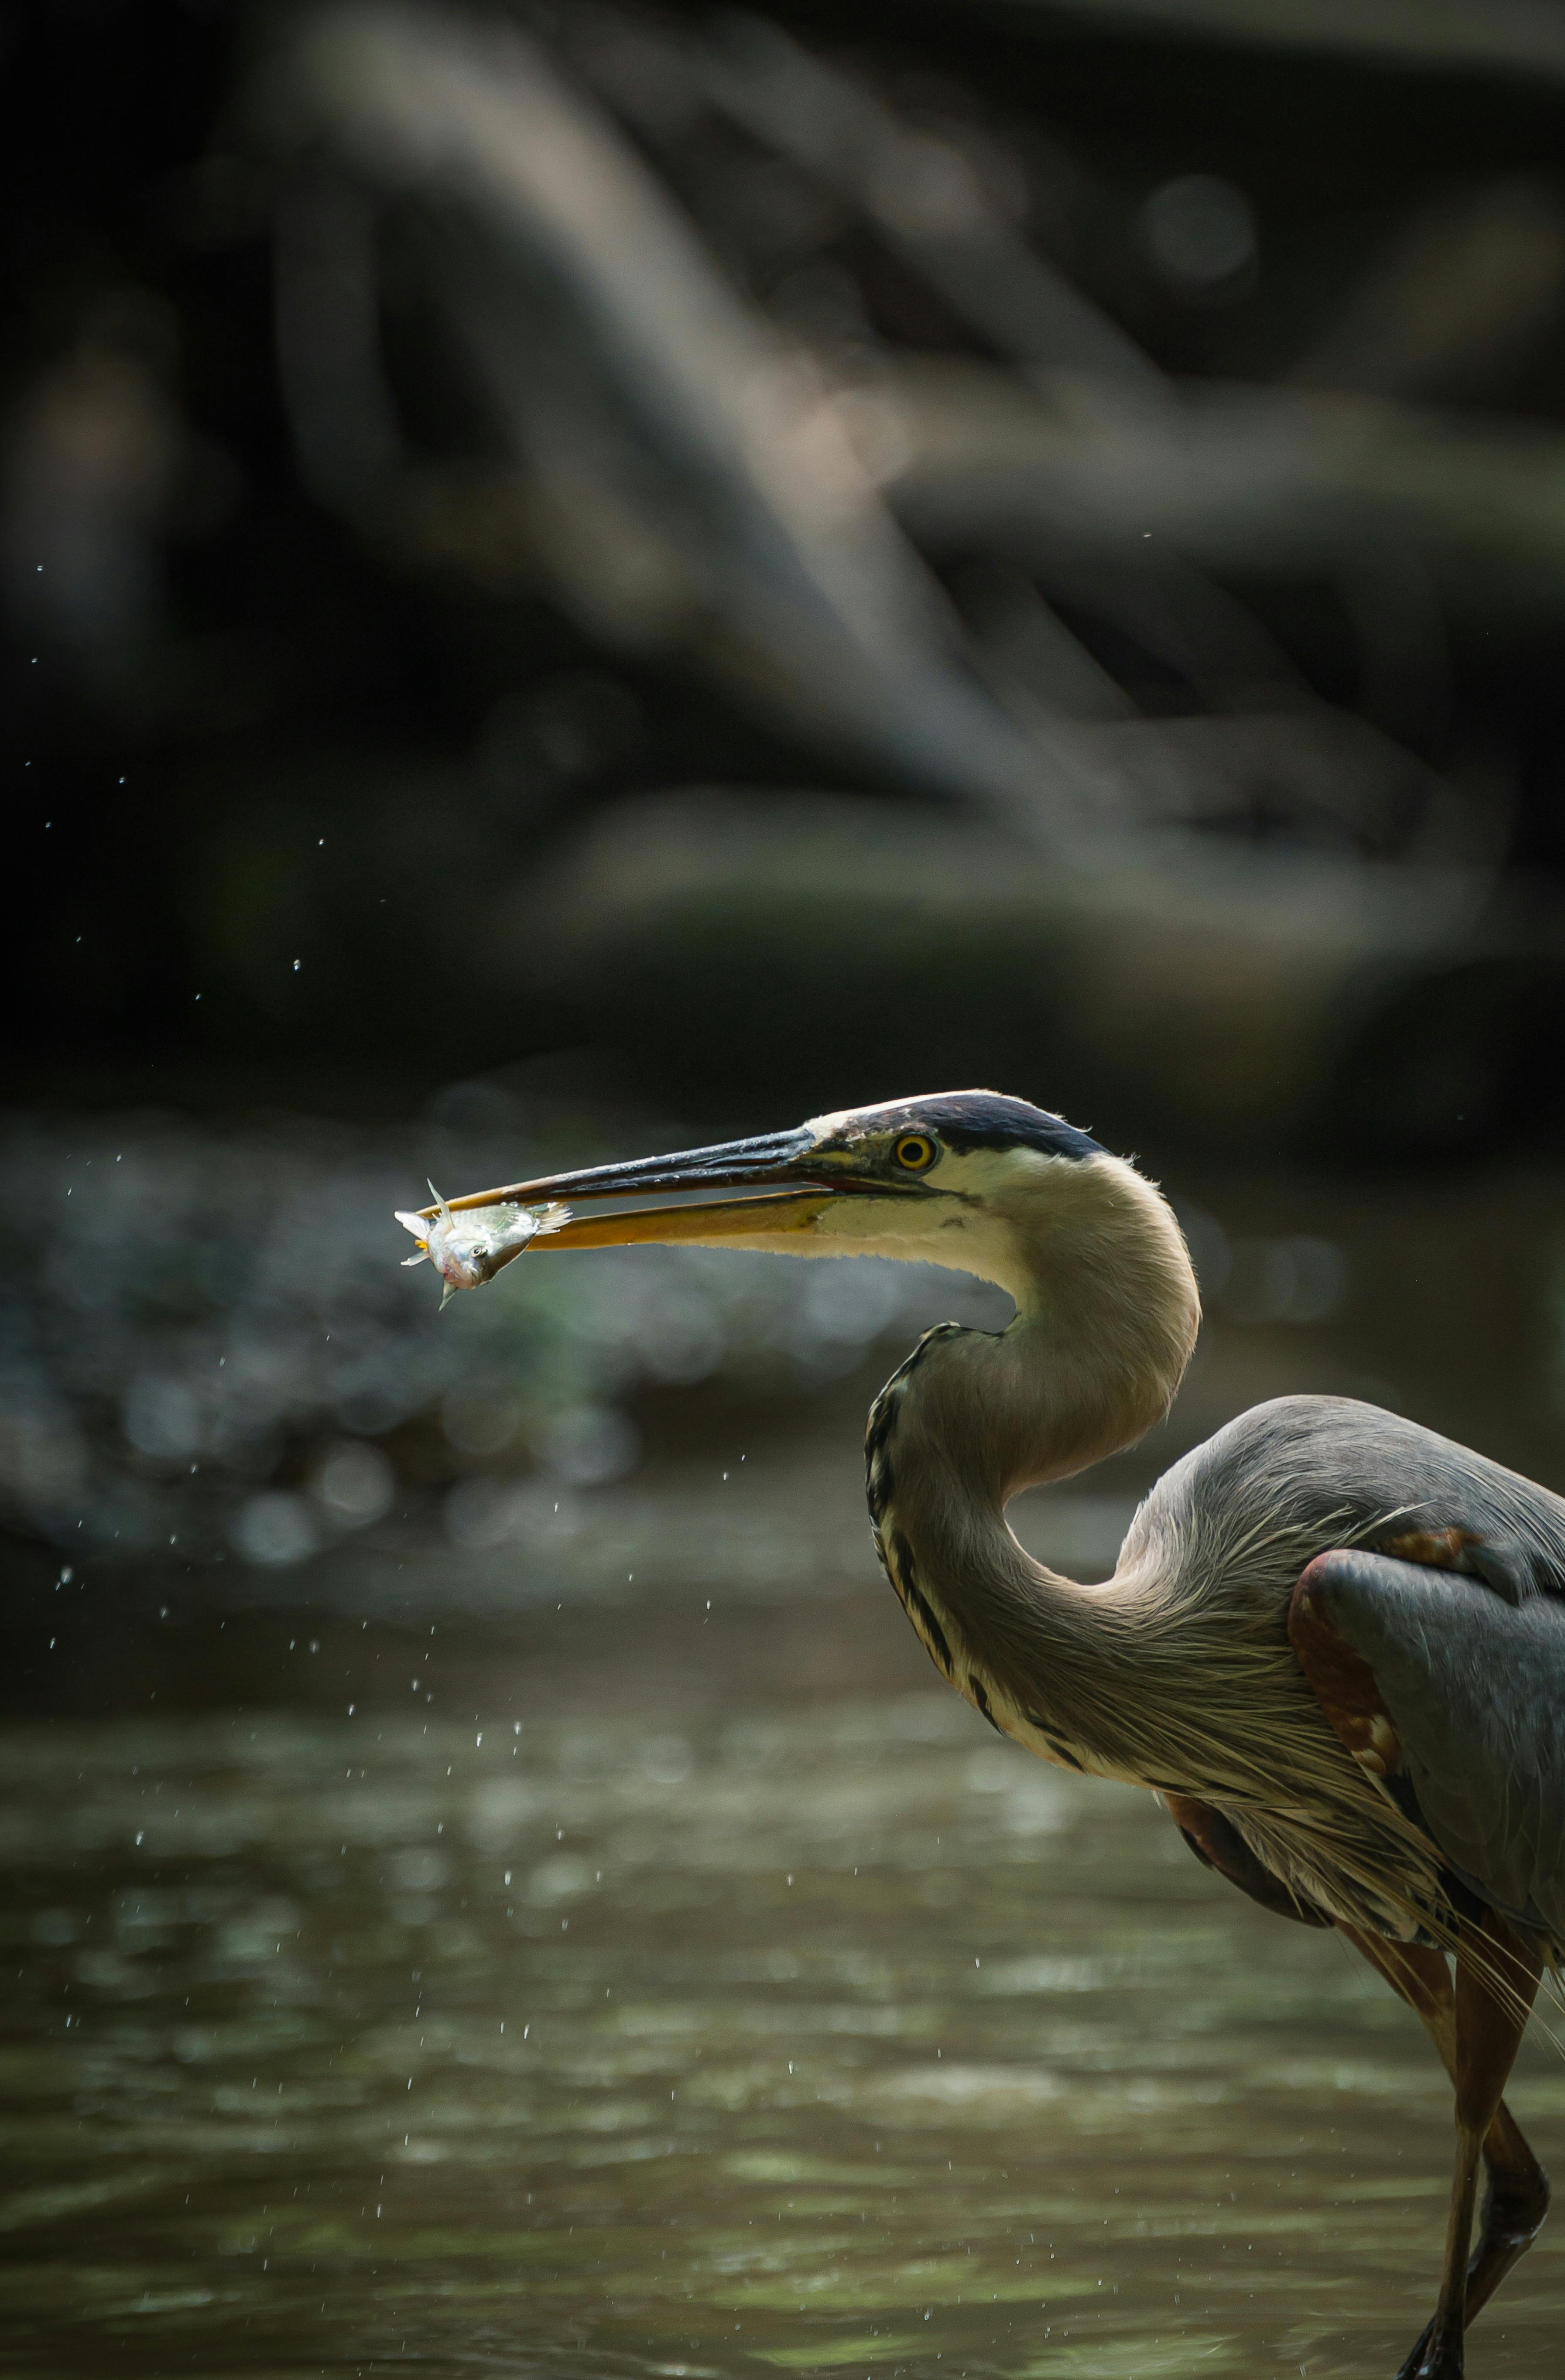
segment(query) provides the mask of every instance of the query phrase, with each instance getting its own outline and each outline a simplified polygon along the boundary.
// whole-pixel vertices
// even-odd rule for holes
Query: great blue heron
[[[873,1402],[867,1438],[868,1506],[884,1572],[937,1667],[998,1730],[1048,1760],[1151,1789],[1201,1858],[1267,1908],[1313,1925],[1335,1925],[1420,2015],[1453,2082],[1458,2146],[1438,2306],[1398,2380],[1454,2380],[1463,2368],[1463,2331],[1540,2228],[1549,2185],[1501,2096],[1541,1976],[1565,1947],[1565,1500],[1400,1416],[1346,1398],[1285,1397],[1244,1414],[1167,1471],[1135,1514],[1109,1582],[1084,1587],[1025,1554],[1003,1517],[1016,1490],[1072,1475],[1138,1439],[1171,1405],[1200,1320],[1196,1281],[1176,1219],[1152,1182],[1057,1116],[1009,1097],[970,1090],[825,1115],[790,1132],[537,1180],[452,1202],[453,1210],[561,1199],[540,1249],[668,1241],[821,1257],[863,1253],[933,1262],[995,1281],[1015,1300],[1015,1318],[997,1335],[945,1324],[928,1332]],[[1469,2257],[1479,2157],[1489,2175],[1476,2248]]]

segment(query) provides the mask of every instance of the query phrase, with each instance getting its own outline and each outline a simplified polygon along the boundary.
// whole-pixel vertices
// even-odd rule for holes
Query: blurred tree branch
[[[1565,80],[1565,25],[1553,0],[1004,0],[1009,13],[1110,23],[1201,40],[1385,58],[1418,67],[1484,67],[1501,74],[1547,76]]]

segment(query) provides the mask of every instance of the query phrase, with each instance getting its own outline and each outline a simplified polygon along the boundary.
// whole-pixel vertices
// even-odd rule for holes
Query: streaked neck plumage
[[[1110,1670],[1130,1654],[1138,1593],[1133,1579],[1086,1588],[1048,1571],[1025,1552],[1005,1523],[1005,1503],[1020,1488],[1068,1476],[1137,1439],[1167,1412],[1193,1349],[1200,1314],[1194,1275],[1177,1224],[1159,1192],[1119,1160],[1102,1158],[1059,1169],[1046,1199],[1030,1200],[1007,1219],[1006,1285],[1018,1299],[1016,1318],[998,1336],[944,1326],[928,1334],[875,1402],[867,1440],[868,1498],[882,1562],[936,1664],[992,1723],[1049,1757],[1124,1775],[1127,1761],[1098,1716],[1113,1703]]]

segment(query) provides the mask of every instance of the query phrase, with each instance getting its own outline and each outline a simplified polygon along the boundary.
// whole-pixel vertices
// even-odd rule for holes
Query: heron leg
[[[1468,2266],[1465,2317],[1469,2325],[1540,2230],[1551,2200],[1548,2177],[1502,2098],[1482,2144],[1487,2180],[1479,2220],[1479,2238]],[[1429,2034],[1454,2084],[1457,2071],[1455,1994],[1445,1955],[1435,1949],[1385,1939],[1342,1925],[1340,1930],[1418,2015]]]
[[[1478,2163],[1502,2107],[1502,2093],[1541,1978],[1542,1961],[1535,1949],[1489,1911],[1480,1920],[1462,1926],[1451,2004],[1457,2148],[1440,2289],[1434,2316],[1402,2366],[1397,2380],[1460,2380],[1463,2368],[1463,2330],[1471,2310],[1468,2301],[1468,2262]],[[1402,1968],[1413,1988],[1408,1989],[1377,1957],[1375,1961],[1423,2015],[1422,1999],[1438,2013],[1443,1995],[1423,1961]],[[1505,2267],[1498,2265],[1487,2285],[1491,2290]]]

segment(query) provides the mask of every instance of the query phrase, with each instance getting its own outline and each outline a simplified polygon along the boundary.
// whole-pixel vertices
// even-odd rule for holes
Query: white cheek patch
[[[870,1255],[904,1262],[924,1262],[994,1282],[1014,1296],[1019,1273],[1011,1234],[1006,1225],[977,1208],[952,1200],[914,1201],[857,1196],[840,1200],[825,1209],[810,1232],[798,1235],[797,1253],[824,1256]]]

